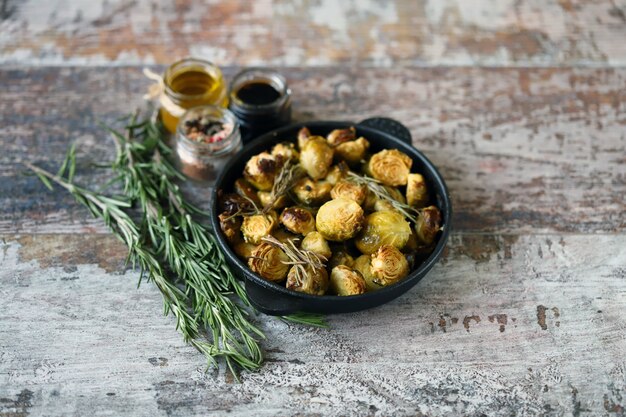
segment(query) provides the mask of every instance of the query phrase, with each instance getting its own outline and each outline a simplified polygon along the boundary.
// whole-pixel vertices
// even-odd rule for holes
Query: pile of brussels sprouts
[[[386,149],[370,155],[368,139],[357,137],[354,128],[334,130],[325,137],[313,135],[306,127],[298,133],[297,144],[286,142],[275,145],[272,149],[254,156],[246,163],[242,178],[236,179],[232,193],[220,191],[219,205],[222,211],[219,216],[221,229],[236,254],[247,263],[250,269],[265,279],[281,284],[294,291],[317,295],[354,295],[376,290],[405,278],[432,250],[441,226],[441,216],[437,207],[432,204],[424,177],[418,173],[411,173],[412,158],[395,149]]]

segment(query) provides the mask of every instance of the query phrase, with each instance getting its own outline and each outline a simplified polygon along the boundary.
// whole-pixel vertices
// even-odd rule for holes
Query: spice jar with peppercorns
[[[228,110],[217,106],[200,106],[189,109],[182,115],[178,124],[175,147],[176,161],[177,168],[188,177],[210,185],[214,182],[228,160],[241,149],[242,145],[238,122],[234,115]]]

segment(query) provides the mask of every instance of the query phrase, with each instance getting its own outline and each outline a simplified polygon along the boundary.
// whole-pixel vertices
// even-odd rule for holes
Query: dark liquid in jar
[[[264,105],[272,103],[282,96],[271,84],[260,82],[252,82],[242,86],[237,92],[236,94],[239,99],[245,103],[252,105]]]

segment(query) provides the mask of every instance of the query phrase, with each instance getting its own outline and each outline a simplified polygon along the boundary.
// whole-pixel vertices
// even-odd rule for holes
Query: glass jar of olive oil
[[[186,58],[172,64],[165,72],[163,76],[164,88],[164,96],[161,101],[160,115],[165,128],[171,133],[175,133],[179,119],[186,109],[202,105],[216,105],[225,107],[228,101],[227,88],[221,70],[215,65],[209,61],[193,58]]]

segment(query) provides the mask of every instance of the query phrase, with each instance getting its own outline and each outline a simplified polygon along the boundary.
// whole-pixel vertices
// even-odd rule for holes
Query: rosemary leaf
[[[97,218],[101,218],[114,234],[128,246],[127,262],[140,271],[139,285],[144,278],[156,285],[163,297],[165,314],[173,314],[176,319],[176,326],[183,338],[206,357],[208,365],[216,365],[221,357],[234,375],[241,369],[251,371],[259,368],[263,361],[263,355],[257,339],[266,337],[249,319],[250,303],[242,283],[238,281],[228,266],[212,232],[193,216],[207,216],[203,210],[187,201],[176,182],[184,178],[166,158],[172,152],[164,142],[162,130],[151,120],[137,122],[135,114],[123,133],[105,126],[115,143],[116,155],[111,167],[116,175],[104,187],[121,182],[125,198],[110,197],[73,184],[76,162],[74,145],[70,148],[56,176],[32,164],[26,164],[51,191],[53,182],[66,189]],[[319,327],[326,327],[322,315],[297,314],[280,318],[289,322]],[[135,205],[141,210],[140,222],[134,221],[126,211]],[[288,170],[283,184],[289,185],[297,174],[295,170]]]
[[[394,198],[393,197],[381,182],[371,177],[364,175],[360,175],[353,172],[349,172],[348,175],[349,180],[354,182],[354,183],[367,186],[378,198],[387,201],[399,212],[414,223],[416,224],[419,211],[410,206],[399,201]]]
[[[320,315],[304,313],[297,313],[291,315],[282,317],[283,321],[306,325],[312,327],[327,328],[329,327],[325,320],[324,316]]]

